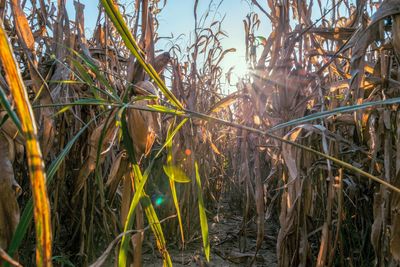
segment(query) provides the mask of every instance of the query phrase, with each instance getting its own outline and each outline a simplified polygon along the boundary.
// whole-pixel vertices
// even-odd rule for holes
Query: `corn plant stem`
[[[14,234],[8,249],[8,254],[12,255],[16,252],[27,232],[33,215],[33,203],[32,198],[26,204],[22,214],[21,219]],[[48,188],[51,184],[54,177],[62,162],[70,151],[73,145],[83,133],[87,130],[90,125],[94,122],[101,116],[107,112],[106,110],[93,118],[81,128],[77,134],[71,139],[54,161],[49,166],[46,174],[47,178],[46,184]]]
[[[12,95],[14,99],[17,113],[21,121],[22,130],[26,140],[26,152],[28,161],[32,191],[34,202],[34,212],[36,235],[36,263],[38,267],[47,266],[52,266],[51,259],[51,247],[52,243],[51,232],[50,206],[46,186],[46,174],[44,170],[44,165],[39,142],[37,136],[37,130],[34,115],[29,100],[26,89],[16,63],[11,45],[9,41],[3,25],[3,22],[0,18],[0,57]]]
[[[100,0],[106,12],[121,35],[127,47],[133,54],[143,68],[151,77],[166,97],[170,100],[172,104],[180,110],[182,110],[183,106],[175,96],[175,95],[170,92],[162,80],[152,66],[145,61],[143,54],[144,54],[134,39],[131,33],[127,27],[121,15],[112,0]]]
[[[112,250],[112,249],[120,240],[123,236],[132,234],[133,233],[142,233],[150,229],[151,228],[151,224],[150,224],[145,227],[141,229],[129,230],[125,232],[120,233],[119,235],[115,237],[113,241],[109,244],[107,248],[97,260],[88,267],[98,267],[103,266],[105,260]],[[159,221],[159,224],[161,224],[168,220],[169,220],[176,217],[178,215],[171,215]]]
[[[13,266],[18,267],[22,267],[22,265],[11,257],[9,254],[0,247],[0,259],[4,260],[4,262],[6,262],[12,265]]]

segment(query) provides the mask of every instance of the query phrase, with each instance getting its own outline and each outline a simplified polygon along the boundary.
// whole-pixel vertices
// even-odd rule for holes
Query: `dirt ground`
[[[231,213],[226,209],[227,203],[221,205],[221,213],[209,221],[210,240],[211,248],[210,262],[206,264],[202,250],[202,244],[200,239],[193,242],[189,243],[184,252],[171,249],[169,250],[174,266],[179,267],[192,267],[197,266],[201,267],[210,266],[219,266],[223,267],[236,266],[249,266],[254,257],[256,244],[256,226],[253,220],[248,223],[246,230],[246,238],[240,236],[240,232],[242,221],[242,217]],[[265,228],[264,242],[254,261],[252,266],[258,267],[265,266],[272,267],[277,266],[276,251],[276,241],[277,231],[276,222],[270,222],[266,221]],[[156,256],[149,252],[142,256],[144,261],[143,267],[157,267],[162,266],[162,260],[156,251]]]

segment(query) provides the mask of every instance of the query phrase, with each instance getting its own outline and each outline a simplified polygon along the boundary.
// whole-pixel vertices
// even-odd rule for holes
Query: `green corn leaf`
[[[97,66],[89,59],[85,56],[80,54],[76,51],[74,49],[68,48],[69,52],[70,51],[82,60],[93,72],[96,76],[96,80],[97,80],[109,90],[112,94],[112,98],[116,100],[121,103],[122,103],[115,88],[111,86],[108,80],[101,71],[98,66]]]
[[[172,128],[175,124],[176,118],[173,124],[171,124],[168,130],[167,137],[164,145],[167,149],[167,165],[171,165],[172,163],[173,158],[172,151],[172,144],[173,138],[178,131],[184,124],[187,120],[186,117],[172,132]],[[182,243],[184,247],[185,241],[185,240],[183,228],[183,224],[180,209],[179,203],[176,190],[175,182],[173,179],[169,179],[170,188],[176,212],[177,212],[177,216],[180,229]]]
[[[61,114],[67,111],[72,107],[74,106],[93,105],[98,105],[103,106],[112,104],[104,100],[100,99],[88,98],[84,98],[86,99],[79,99],[71,103],[61,104],[56,104],[51,106],[53,106],[57,105],[62,107],[58,112],[53,115],[54,116],[60,115]],[[40,107],[44,107],[42,106],[35,106],[34,108]]]
[[[49,83],[47,84],[86,84],[86,83],[82,81],[70,80],[51,80],[47,82]]]
[[[201,181],[199,173],[198,166],[197,162],[195,162],[195,168],[196,180],[198,197],[199,213],[201,230],[202,234],[203,244],[205,255],[208,262],[209,262],[210,254],[210,247],[209,238],[208,225],[204,202],[203,198]]]
[[[144,210],[151,229],[155,237],[157,246],[159,251],[161,252],[163,260],[163,266],[173,267],[172,266],[172,262],[169,254],[166,247],[166,243],[160,222],[153,206],[149,197],[143,191],[141,200],[142,206]]]
[[[184,112],[179,110],[173,109],[160,105],[147,105],[147,106],[155,111],[162,113],[177,115],[183,115],[186,113]]]
[[[137,176],[140,181],[136,188],[136,190],[132,200],[126,220],[124,227],[124,233],[132,229],[134,220],[134,213],[142,195],[143,188],[148,177],[149,176],[143,176],[138,165],[134,163],[132,167],[135,178]],[[122,237],[119,253],[118,260],[118,267],[126,267],[128,253],[129,249],[130,240],[130,234],[127,234]]]
[[[176,190],[175,181],[171,179],[170,178],[169,182],[172,195],[175,208],[176,211],[181,235],[181,238],[182,244],[185,244],[185,239],[184,235],[182,219],[180,211],[179,203]]]
[[[8,113],[4,115],[0,123],[0,128],[2,128],[2,126],[6,123],[9,118],[9,117]]]
[[[84,82],[90,86],[93,87],[95,86],[92,78],[88,73],[88,72],[81,63],[77,60],[73,58],[71,58],[71,61],[76,70],[79,75],[78,79],[79,78]]]
[[[150,224],[156,239],[158,248],[162,254],[164,262],[166,266],[172,266],[172,264],[168,251],[167,252],[164,236],[158,218],[148,197],[144,191],[144,187],[154,163],[154,159],[153,159],[143,175],[135,159],[135,156],[132,141],[129,135],[126,120],[126,110],[124,109],[121,116],[121,123],[124,145],[127,150],[132,166],[132,170],[136,181],[135,192],[129,210],[124,227],[124,233],[132,229],[134,220],[134,213],[139,201],[141,201],[145,210],[146,216]],[[129,249],[130,235],[126,233],[122,238],[119,252],[118,261],[120,267],[126,267],[127,257]]]
[[[188,118],[184,118],[181,122],[171,133],[172,134],[168,134],[167,139],[161,148],[158,152],[155,157],[156,158],[160,155],[164,148],[171,144],[172,147],[172,141],[174,137],[183,126],[189,119]]]
[[[183,109],[183,106],[173,93],[169,91],[165,84],[158,74],[151,65],[145,62],[144,58],[144,54],[136,42],[131,32],[128,28],[121,14],[112,0],[100,0],[108,16],[113,23],[119,33],[124,41],[125,45],[132,53],[143,68],[154,81],[167,99],[178,109]]]
[[[169,165],[164,165],[163,167],[164,171],[169,178],[174,181],[178,183],[187,183],[191,182],[191,180],[180,167],[171,164]]]
[[[10,244],[8,250],[9,255],[13,255],[17,251],[23,240],[25,236],[29,226],[32,220],[33,214],[33,202],[31,198],[27,203],[23,211],[20,221],[14,234]],[[74,144],[78,139],[88,128],[92,123],[98,119],[98,117],[109,111],[105,111],[91,120],[83,127],[80,130],[67,144],[57,158],[52,162],[47,171],[47,180],[46,185],[50,186],[57,171],[61,165],[61,164],[70,151]]]
[[[143,191],[144,185],[147,180],[147,177],[143,177],[139,166],[136,161],[135,154],[132,141],[129,135],[126,119],[126,109],[122,108],[118,113],[120,114],[119,117],[121,125],[122,134],[123,142],[125,149],[127,150],[129,159],[132,165],[132,169],[135,179],[138,179],[141,183],[135,187],[136,190],[131,202],[129,210],[124,227],[124,233],[132,229],[134,221],[134,213],[137,206],[140,200],[141,196],[141,192]],[[130,234],[127,234],[122,237],[118,258],[118,267],[127,267],[127,262],[129,249],[130,239]]]
[[[0,102],[3,107],[6,111],[8,115],[12,120],[18,129],[21,134],[22,132],[21,123],[19,119],[16,114],[11,107],[11,106],[7,98],[6,94],[3,89],[3,88],[0,87]]]
[[[34,199],[35,235],[36,233],[36,262],[37,266],[51,266],[52,244],[51,237],[52,233],[51,228],[51,220],[50,205],[46,185],[46,174],[44,170],[44,163],[37,134],[38,133],[36,123],[31,105],[19,67],[14,55],[13,49],[3,25],[2,19],[0,21],[0,59],[2,63],[4,73],[10,89],[10,92],[15,102],[16,111],[20,119],[22,132],[25,138],[26,156],[28,164],[29,175],[32,192]]]
[[[97,87],[92,78],[88,73],[87,69],[77,60],[71,57],[71,61],[74,66],[77,73],[75,74],[77,77],[79,79],[84,83],[88,85],[91,91],[96,99],[102,100],[102,99],[99,94],[99,92],[103,94],[108,96],[118,102],[121,102],[120,99],[109,92],[98,87]]]
[[[134,102],[144,100],[149,100],[149,101],[153,100],[157,100],[158,98],[158,96],[152,95],[148,95],[144,96],[140,95],[138,96],[134,96],[133,101]]]

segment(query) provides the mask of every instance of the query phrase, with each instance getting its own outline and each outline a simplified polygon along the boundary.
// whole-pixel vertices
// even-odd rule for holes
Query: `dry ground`
[[[222,212],[209,221],[211,249],[210,263],[207,265],[204,264],[204,257],[201,248],[202,248],[201,239],[198,239],[188,244],[186,250],[182,252],[177,249],[169,249],[173,261],[174,267],[193,266],[219,266],[223,267],[234,266],[248,266],[253,259],[256,245],[256,226],[253,220],[247,225],[247,238],[240,238],[240,230],[242,221],[242,217],[233,213],[227,208],[228,204],[223,202],[220,209]],[[277,223],[272,220],[268,220],[265,227],[265,239],[253,265],[258,267],[265,266],[272,267],[277,266],[276,249]],[[151,253],[151,248],[143,257],[145,267],[157,267],[162,266],[162,260],[156,252],[156,256]],[[240,244],[245,244],[245,248],[241,253]]]

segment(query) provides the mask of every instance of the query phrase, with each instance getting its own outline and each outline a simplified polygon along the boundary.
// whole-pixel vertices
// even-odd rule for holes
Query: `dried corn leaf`
[[[215,113],[216,113],[228,107],[232,104],[236,102],[238,99],[242,97],[242,95],[235,92],[228,96],[224,98],[219,101],[212,107],[208,113],[208,114]]]
[[[159,132],[159,127],[158,114],[153,112],[135,109],[128,109],[126,113],[127,115],[128,129],[134,145],[135,151],[135,156],[138,162],[143,155],[148,155],[156,138],[156,136]],[[141,82],[137,84],[136,83],[135,87],[141,95],[155,94],[156,90],[154,86],[149,82]],[[135,101],[133,97],[134,105],[138,107],[147,108],[149,104],[155,104],[154,101],[142,100]]]
[[[20,214],[19,207],[17,201],[17,195],[13,188],[16,183],[14,176],[14,172],[12,164],[12,160],[10,158],[9,148],[10,144],[5,136],[1,132],[0,135],[0,204],[0,247],[6,249],[10,242],[20,218]]]
[[[390,251],[392,256],[395,261],[400,262],[400,194],[392,194],[391,199],[391,226],[390,247]],[[397,175],[393,184],[398,187],[400,187],[400,175]]]
[[[20,144],[24,144],[25,141],[23,135],[19,131],[15,124],[12,120],[8,118],[3,124],[2,124],[0,129],[11,138]],[[7,112],[3,111],[5,112],[0,112],[0,121],[2,121],[7,113]]]
[[[25,86],[22,79],[18,66],[15,60],[11,44],[10,44],[1,20],[0,21],[0,48],[0,56],[9,87],[15,102],[17,113],[21,121],[21,125],[26,139],[26,151],[29,169],[31,185],[35,207],[34,212],[37,244],[36,251],[36,262],[38,266],[52,266],[51,259],[52,252],[51,249],[51,237],[52,233],[51,229],[50,210],[50,206],[45,182],[46,176],[44,169],[44,164],[41,151],[37,137],[37,133],[36,124]]]
[[[118,186],[123,178],[123,176],[127,174],[129,169],[128,168],[128,163],[126,153],[125,151],[119,153],[113,161],[110,170],[107,180],[106,185],[109,189],[108,192],[109,199],[113,199],[118,187]]]
[[[75,181],[75,186],[73,195],[75,198],[81,190],[85,184],[89,175],[95,170],[97,157],[99,151],[100,149],[100,161],[103,161],[108,150],[112,143],[116,133],[115,122],[115,113],[111,114],[110,113],[111,119],[103,121],[101,124],[94,129],[90,136],[88,144],[89,144],[89,153],[79,171],[79,173]],[[100,140],[103,143],[99,144]],[[102,136],[104,138],[101,140]]]

